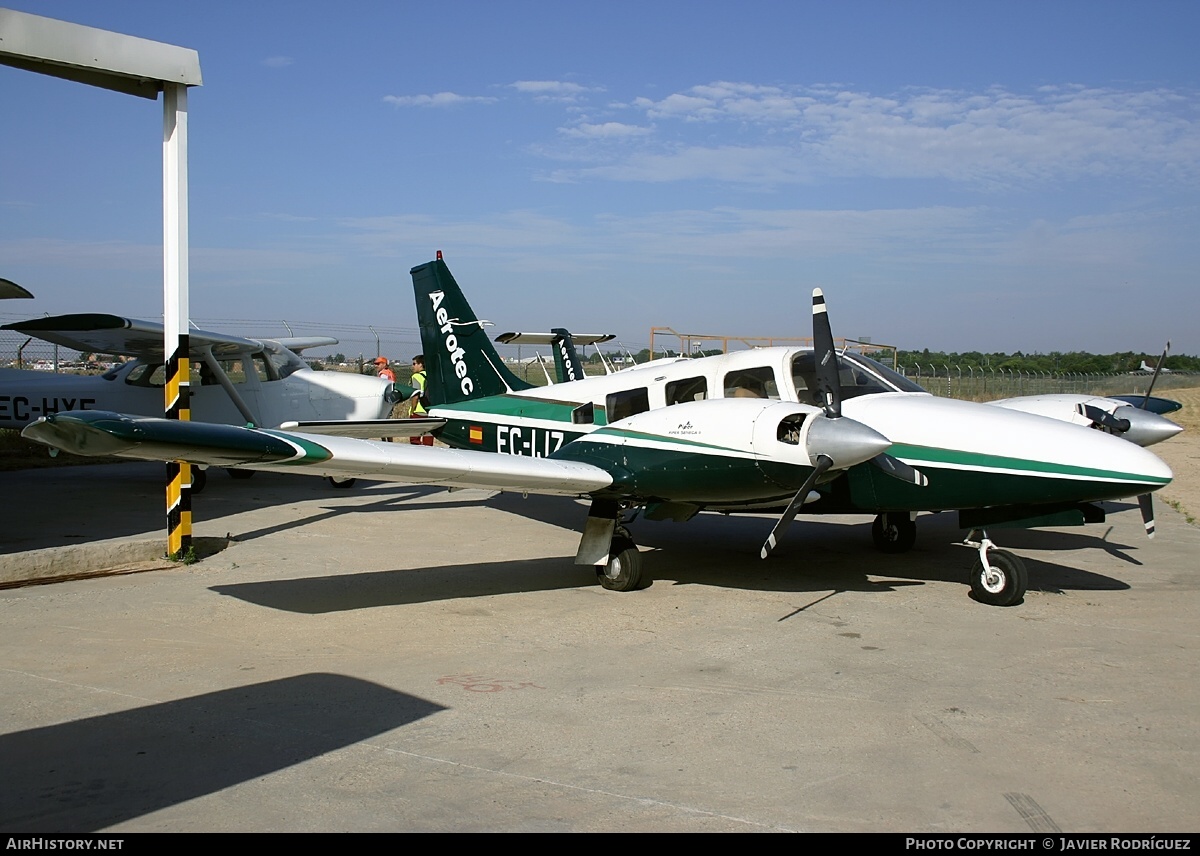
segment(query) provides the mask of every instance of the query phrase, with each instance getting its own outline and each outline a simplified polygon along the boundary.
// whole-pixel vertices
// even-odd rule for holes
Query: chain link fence
[[[384,356],[397,365],[397,380],[407,380],[412,357],[422,352],[418,328],[300,322],[227,319],[196,319],[194,327],[250,338],[269,338],[330,336],[339,339],[338,345],[307,349],[303,358],[324,368],[374,373],[372,362],[376,356]],[[1036,394],[1069,393],[1100,395],[1144,393],[1150,381],[1150,373],[1102,374],[1027,372],[946,365],[899,366],[898,371],[934,395],[980,401]],[[17,368],[61,372],[99,374],[111,366],[111,357],[95,356],[83,360],[79,352],[9,330],[0,330],[0,368]],[[533,346],[495,345],[516,375],[535,385],[546,384],[546,375],[554,376],[553,356]],[[1190,372],[1161,373],[1155,386],[1155,391],[1196,386],[1197,378]],[[603,366],[591,363],[584,364],[587,375],[605,374]],[[0,323],[14,322],[28,317],[0,313]],[[540,352],[545,368],[537,361]]]
[[[976,401],[986,401],[1030,395],[1073,393],[1100,396],[1126,394],[1145,394],[1153,374],[1147,372],[1129,373],[1084,373],[1026,372],[998,369],[964,369],[953,366],[929,366],[898,366],[899,372],[934,395]],[[1156,392],[1173,388],[1185,388],[1197,385],[1197,378],[1190,372],[1160,373],[1154,388]]]

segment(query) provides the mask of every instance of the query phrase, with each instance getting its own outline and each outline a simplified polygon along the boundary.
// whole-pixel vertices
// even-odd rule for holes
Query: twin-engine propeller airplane
[[[992,405],[1034,414],[1108,432],[1142,446],[1148,446],[1168,439],[1183,431],[1182,427],[1160,415],[1182,408],[1179,402],[1151,396],[1157,372],[1144,395],[1118,395],[1109,397],[1070,393],[1029,395],[986,402]],[[563,328],[556,328],[549,334],[525,333],[505,333],[494,340],[503,344],[524,343],[549,343],[554,345],[557,382],[561,383],[583,377],[583,368],[575,346],[609,341],[616,336],[577,336]],[[1159,366],[1166,356],[1164,350]]]
[[[314,474],[588,497],[592,501],[574,562],[593,566],[604,588],[628,592],[649,585],[625,515],[685,521],[704,511],[779,514],[759,554],[765,559],[798,511],[874,514],[874,543],[888,553],[909,549],[916,537],[915,513],[955,509],[979,558],[970,580],[975,598],[995,606],[1019,603],[1026,591],[1027,571],[1019,558],[994,546],[986,527],[1082,524],[1104,519],[1097,502],[1141,494],[1148,529],[1153,529],[1149,493],[1171,482],[1171,471],[1153,453],[1109,434],[1004,408],[933,397],[895,373],[858,354],[836,354],[822,292],[813,291],[814,349],[770,348],[655,364],[537,389],[515,377],[504,365],[438,252],[436,260],[411,270],[428,373],[429,417],[396,422],[393,436],[430,431],[452,448],[432,448],[299,431],[242,428],[93,412],[51,413],[25,429],[23,435],[69,452]]]
[[[194,329],[189,331],[191,419],[202,422],[273,427],[289,422],[309,420],[358,421],[387,417],[395,403],[391,384],[381,378],[338,372],[316,372],[298,355],[307,348],[337,345],[338,339],[326,337],[251,339]],[[20,428],[41,417],[61,412],[104,411],[150,416],[162,415],[164,409],[163,326],[157,323],[101,314],[72,314],[13,323],[0,327],[84,352],[134,357],[97,377],[10,369],[0,370],[0,428]],[[229,471],[242,478],[254,474],[251,470]]]

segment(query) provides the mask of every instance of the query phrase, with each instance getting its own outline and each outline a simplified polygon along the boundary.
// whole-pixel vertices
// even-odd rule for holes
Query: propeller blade
[[[1152,495],[1147,493],[1138,496],[1138,501],[1147,537],[1154,538],[1155,534],[1155,523],[1153,507]]]
[[[1141,405],[1139,409],[1146,409],[1149,402],[1154,385],[1162,369],[1170,347],[1170,341],[1168,340],[1164,349],[1157,363],[1152,377]]]
[[[816,404],[822,407],[829,418],[838,418],[841,414],[841,394],[839,372],[830,323],[822,290],[818,288],[813,290],[813,332],[816,388],[814,392]]]
[[[881,453],[869,461],[872,464],[894,478],[922,487],[928,486],[928,478],[921,472],[895,457],[885,453]]]
[[[1095,425],[1104,427],[1115,433],[1123,434],[1130,430],[1131,424],[1129,420],[1119,418],[1096,406],[1081,403],[1076,406],[1076,411],[1087,418]]]
[[[812,472],[798,491],[773,528],[762,548],[760,555],[761,559],[766,559],[777,544],[782,531],[794,518],[804,500],[815,484],[818,478],[833,465],[833,460],[826,456],[822,455],[817,458],[816,463]]]

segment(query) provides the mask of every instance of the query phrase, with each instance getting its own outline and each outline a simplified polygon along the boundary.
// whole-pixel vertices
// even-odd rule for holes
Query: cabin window
[[[724,384],[724,394],[726,398],[749,398],[780,399],[779,391],[773,370],[769,367],[752,368],[732,371],[725,375]]]
[[[593,402],[588,402],[572,410],[572,424],[594,424],[595,420],[595,408]]]
[[[644,387],[612,393],[606,397],[606,408],[609,423],[649,410],[648,390]]]
[[[669,406],[694,401],[706,400],[707,396],[707,379],[703,377],[695,377],[668,383],[666,387],[666,405]]]

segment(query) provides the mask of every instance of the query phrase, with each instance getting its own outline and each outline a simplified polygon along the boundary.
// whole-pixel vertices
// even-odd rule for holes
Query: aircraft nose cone
[[[1130,406],[1123,406],[1115,410],[1114,414],[1116,418],[1128,420],[1130,427],[1122,436],[1127,440],[1144,447],[1169,439],[1184,430],[1181,426],[1162,416],[1151,412]]]
[[[832,459],[834,468],[843,469],[868,460],[886,451],[891,445],[891,441],[877,431],[862,423],[848,417],[830,418],[821,416],[811,425],[808,435],[806,449],[811,459],[815,460],[818,455],[825,455]]]

